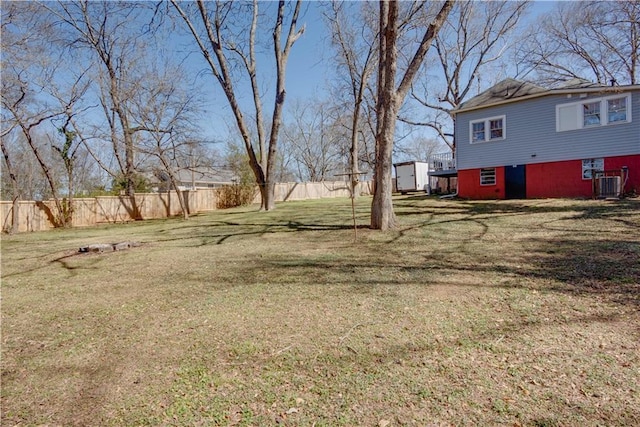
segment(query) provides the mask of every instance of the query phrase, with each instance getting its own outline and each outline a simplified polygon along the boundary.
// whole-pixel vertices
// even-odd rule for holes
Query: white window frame
[[[483,143],[502,140],[506,139],[506,115],[501,115],[492,117],[469,121],[469,139],[471,144]],[[491,138],[491,121],[502,120],[502,137]],[[474,136],[473,125],[478,123],[483,123],[484,127],[484,139],[480,140],[474,140]]]
[[[592,102],[588,102],[582,103],[582,127],[588,127],[601,126],[603,122],[602,111],[602,101],[594,101]],[[592,122],[593,118],[598,120],[596,122]]]
[[[620,94],[597,98],[585,99],[575,102],[560,104],[556,105],[556,132],[560,132],[583,129],[589,128],[589,129],[621,124],[632,122],[631,111],[631,93],[626,94]],[[609,121],[609,101],[617,99],[625,99],[625,120],[621,120]],[[599,109],[598,114],[600,119],[598,124],[585,124],[585,118],[584,107],[590,104],[599,104]]]
[[[606,99],[607,115],[606,120],[607,118],[607,123],[615,124],[618,123],[624,123],[629,121],[630,109],[629,104],[630,100],[628,96],[623,96],[621,97],[610,97]],[[610,108],[610,102],[617,100],[625,100],[625,106],[624,110],[625,114],[625,120],[616,120],[610,121],[610,116],[612,112]],[[614,113],[618,110],[613,110]]]
[[[485,121],[474,121],[476,122],[471,122],[470,129],[471,143],[476,143],[485,142],[486,140],[486,125]],[[482,125],[482,132],[483,138],[481,139],[477,139],[476,141],[475,136],[476,132],[474,128],[475,125]]]
[[[590,159],[582,159],[582,180],[591,180],[593,175],[594,170],[600,171],[604,171],[604,158],[594,158]]]
[[[480,186],[495,186],[497,182],[497,173],[496,168],[481,168],[480,171]]]

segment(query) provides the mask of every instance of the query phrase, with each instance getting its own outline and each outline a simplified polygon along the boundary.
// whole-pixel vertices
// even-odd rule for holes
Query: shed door
[[[526,198],[526,172],[525,165],[516,165],[512,166],[505,166],[505,195],[506,199],[522,199]]]

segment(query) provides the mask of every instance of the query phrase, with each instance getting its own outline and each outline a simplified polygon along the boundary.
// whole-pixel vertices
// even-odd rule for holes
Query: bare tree
[[[283,154],[286,150],[291,157],[297,171],[298,179],[302,181],[324,181],[331,178],[340,170],[342,153],[340,145],[341,136],[327,111],[328,107],[322,102],[313,101],[305,103],[299,102],[294,103],[290,116],[291,120],[283,125]]]
[[[11,141],[18,142],[14,130],[20,128],[15,115],[30,98],[26,80],[29,58],[27,52],[32,50],[33,46],[39,47],[39,43],[34,43],[34,36],[30,32],[20,31],[20,23],[27,21],[30,25],[35,25],[33,9],[29,4],[8,3],[2,6],[0,46],[3,53],[1,57],[3,74],[1,79],[2,87],[0,94],[2,103],[0,144],[5,164],[3,170],[3,178],[8,175],[11,187],[12,207],[12,226],[10,232],[17,232],[19,225],[19,204],[22,194],[22,189],[19,183],[18,172],[16,166],[27,163],[19,161],[14,164],[12,160],[17,153],[11,153],[9,146]],[[48,118],[41,111],[29,113],[36,117],[42,116],[42,122]]]
[[[304,31],[304,27],[297,30],[297,23],[300,11],[301,1],[297,0],[290,15],[286,37],[283,44],[282,35],[287,8],[284,1],[279,0],[272,25],[272,47],[276,64],[274,104],[268,129],[263,111],[263,99],[265,95],[260,90],[258,76],[258,56],[255,51],[259,32],[258,24],[260,16],[259,9],[260,3],[256,0],[250,5],[238,2],[216,2],[212,10],[208,9],[211,4],[198,0],[195,10],[183,3],[172,0],[172,5],[187,26],[208,66],[223,91],[234,117],[248,155],[250,164],[261,192],[262,208],[268,211],[275,208],[274,192],[277,163],[278,141],[286,92],[285,87],[286,67],[291,48]],[[233,64],[241,66],[250,89],[253,100],[253,110],[249,113],[243,109],[238,100],[239,93],[235,83],[241,79]],[[256,134],[253,138],[246,117],[254,117]],[[241,17],[251,15],[251,20],[247,23],[241,22]]]
[[[14,201],[14,215],[17,214],[17,201],[20,195],[14,166],[10,159],[10,152],[6,142],[10,133],[14,130],[23,138],[36,160],[48,186],[49,193],[54,201],[56,211],[51,213],[53,223],[57,226],[70,226],[72,209],[69,197],[73,196],[73,184],[72,171],[76,150],[72,148],[73,140],[72,132],[68,132],[69,119],[64,125],[65,141],[61,146],[51,143],[54,139],[48,139],[49,144],[44,142],[42,136],[47,134],[51,138],[50,120],[56,117],[72,117],[77,103],[86,91],[87,86],[82,75],[75,77],[70,72],[64,82],[56,81],[59,71],[63,64],[55,55],[48,55],[40,36],[52,34],[50,24],[43,19],[37,6],[27,4],[12,4],[9,9],[10,22],[3,21],[3,67],[2,92],[3,122],[9,124],[9,128],[2,132],[2,145],[5,162],[10,170]],[[56,149],[68,173],[67,197],[61,198],[61,183],[57,173],[57,165],[50,155],[50,150]],[[33,31],[28,34],[23,30],[28,26]]]
[[[95,78],[99,86],[99,100],[109,131],[108,138],[113,146],[113,154],[126,181],[126,191],[129,196],[135,195],[135,177],[136,173],[135,150],[135,142],[136,134],[150,131],[134,120],[130,101],[133,93],[140,90],[141,79],[138,73],[144,58],[148,51],[148,31],[144,31],[142,27],[146,17],[147,10],[139,5],[107,1],[93,2],[85,1],[61,2],[54,5],[45,2],[45,7],[57,18],[59,27],[67,32],[66,37],[62,42],[67,44],[68,52],[73,53],[80,49],[89,54],[95,65]]]
[[[392,194],[392,154],[394,143],[397,115],[431,45],[453,6],[455,2],[449,0],[445,1],[437,14],[424,33],[397,87],[396,80],[398,61],[398,29],[400,21],[398,17],[398,3],[394,1],[380,0],[379,29],[379,63],[378,72],[376,142],[376,159],[374,179],[375,186],[371,212],[371,228],[383,230],[395,227],[395,216],[393,211]],[[411,10],[409,15],[414,14]]]
[[[360,171],[360,139],[365,129],[362,125],[362,116],[366,101],[367,89],[374,71],[377,59],[375,26],[371,21],[372,14],[368,3],[356,3],[361,19],[348,19],[348,13],[355,13],[353,5],[345,2],[332,1],[325,16],[331,29],[332,43],[336,51],[336,62],[344,77],[344,84],[340,86],[341,91],[349,95],[345,107],[350,117],[347,127],[349,131],[350,145],[349,155],[350,163],[350,177],[353,189],[358,182]],[[355,21],[360,24],[354,25]]]
[[[439,138],[455,153],[454,126],[454,116],[450,113],[467,98],[474,93],[473,88],[482,86],[481,77],[488,67],[504,58],[504,54],[510,47],[514,39],[510,37],[520,21],[528,5],[528,1],[499,1],[481,2],[465,1],[456,3],[447,20],[433,41],[436,57],[433,61],[434,66],[429,68],[430,74],[423,77],[412,87],[411,98],[426,108],[428,120],[412,120],[403,115],[400,120],[413,125],[425,126],[435,131]],[[424,109],[419,109],[420,115],[424,115]],[[497,82],[485,81],[489,85]]]
[[[551,84],[575,78],[587,79],[602,84],[608,84],[612,81],[621,84],[637,84],[640,80],[640,2],[633,0],[559,2],[554,10],[540,19],[527,42],[522,45],[517,55],[521,75],[526,75],[532,72],[541,83]]]
[[[153,68],[143,75],[145,89],[137,92],[133,96],[131,102],[134,107],[134,115],[136,122],[142,125],[147,131],[144,138],[138,138],[137,150],[153,157],[159,161],[162,172],[166,175],[177,196],[184,220],[189,218],[189,208],[185,195],[179,186],[178,174],[181,168],[189,168],[189,164],[181,164],[180,159],[186,157],[188,151],[193,151],[193,137],[192,130],[196,128],[193,122],[193,113],[199,104],[194,93],[189,91],[182,83],[184,71],[180,68],[171,68],[167,67],[161,72]]]
[[[444,148],[441,141],[435,138],[430,138],[423,136],[412,135],[407,137],[405,141],[397,142],[394,151],[394,156],[399,155],[403,156],[408,159],[414,159],[420,161],[427,161],[432,155],[437,153]]]
[[[66,184],[66,197],[63,201],[63,226],[70,226],[73,212],[73,201],[76,190],[76,168],[82,149],[82,142],[74,128],[74,118],[83,112],[82,109],[76,108],[76,104],[84,97],[89,87],[89,81],[84,76],[84,72],[75,78],[71,87],[65,89],[63,84],[55,85],[50,85],[48,89],[59,105],[62,112],[60,115],[61,125],[55,125],[55,131],[62,140],[59,144],[52,135],[48,134],[49,145],[57,156],[62,165],[64,172]]]
[[[48,161],[46,155],[42,152],[43,146],[37,142],[35,131],[38,127],[52,118],[65,114],[71,114],[74,105],[81,95],[76,89],[76,84],[58,110],[49,105],[36,102],[28,103],[28,98],[35,99],[34,93],[28,94],[33,90],[28,82],[18,79],[21,84],[17,89],[17,98],[10,98],[11,91],[3,92],[2,105],[11,115],[16,127],[21,133],[34,155],[45,177],[55,204],[57,212],[52,215],[54,226],[69,226],[71,222],[72,207],[68,200],[60,198],[59,182],[56,178],[54,169]],[[65,141],[63,148],[57,147],[71,173],[74,155],[70,150],[74,138],[71,132],[67,132],[65,123],[64,132]],[[8,152],[5,146],[3,153],[6,157]],[[42,85],[35,90],[42,91]],[[71,174],[69,185],[72,189]],[[33,110],[34,106],[39,108]]]

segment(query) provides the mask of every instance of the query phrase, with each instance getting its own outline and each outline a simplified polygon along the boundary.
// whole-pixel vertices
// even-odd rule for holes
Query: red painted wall
[[[582,160],[567,161],[537,164],[530,164],[526,166],[526,180],[527,198],[550,198],[573,197],[592,197],[592,180],[582,180]]]
[[[458,194],[460,197],[474,199],[505,199],[504,171],[504,167],[496,167],[496,184],[489,186],[480,186],[480,169],[460,170],[458,172]]]
[[[640,194],[640,154],[632,156],[605,158],[604,162],[605,164],[605,169],[610,170],[614,170],[622,168],[624,166],[628,166],[629,177],[624,189],[625,192],[635,191],[636,194]]]
[[[592,197],[592,180],[582,180],[582,160],[566,161],[526,165],[526,176],[527,198]],[[504,167],[496,167],[496,186],[480,186],[480,169],[458,170],[458,193],[460,197],[475,199],[505,199]],[[637,155],[605,158],[604,163],[605,170],[617,170],[624,166],[628,166],[629,176],[624,192],[634,191],[640,195],[640,154]]]

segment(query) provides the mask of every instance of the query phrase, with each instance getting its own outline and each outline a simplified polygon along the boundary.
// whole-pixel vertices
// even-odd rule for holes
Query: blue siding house
[[[589,197],[595,196],[618,197],[625,193],[640,193],[640,85],[614,86],[597,85],[581,80],[573,80],[558,88],[548,89],[530,83],[507,79],[464,103],[455,112],[456,157],[458,176],[458,194],[462,197],[481,199],[500,198]]]

